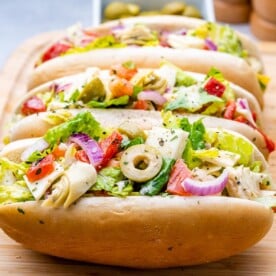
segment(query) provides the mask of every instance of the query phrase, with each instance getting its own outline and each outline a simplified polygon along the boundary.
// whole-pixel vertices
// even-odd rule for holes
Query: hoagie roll
[[[109,70],[101,70],[95,67],[89,69],[84,72],[52,81],[35,88],[25,95],[15,110],[16,115],[14,121],[18,121],[26,116],[46,111],[55,111],[62,109],[100,108],[104,109],[115,108],[153,110],[159,110],[171,111],[178,114],[198,114],[206,116],[214,116],[232,121],[223,123],[238,131],[243,128],[242,133],[254,141],[265,155],[274,150],[274,142],[265,135],[261,129],[262,125],[261,110],[256,98],[246,90],[230,82],[216,68],[212,67],[206,75],[182,70],[170,63],[166,62],[157,69],[151,68],[139,68],[132,61],[109,67]],[[31,120],[39,120],[38,116],[32,116],[33,119],[23,119],[11,129],[11,140],[33,137],[37,134],[42,135],[39,130],[45,123],[41,122],[37,128],[35,121],[31,124]],[[27,132],[24,128],[30,124]]]
[[[111,128],[98,123],[89,112],[84,111],[73,118],[49,130],[41,138],[15,141],[1,150],[1,188],[0,225],[4,231],[14,239],[27,247],[37,251],[60,257],[105,264],[143,268],[169,267],[205,263],[236,254],[254,244],[264,236],[271,226],[273,217],[271,209],[255,201],[264,197],[263,190],[275,189],[267,170],[267,164],[261,153],[249,140],[237,133],[219,128],[206,128],[200,119],[191,124],[187,117],[179,118],[171,114],[169,118],[165,118],[163,127],[154,126],[144,130],[144,121],[137,123],[127,120]],[[191,249],[197,247],[197,255],[190,254]],[[62,239],[58,234],[62,228]],[[183,241],[183,235],[190,238]],[[233,245],[233,239],[239,241]]]

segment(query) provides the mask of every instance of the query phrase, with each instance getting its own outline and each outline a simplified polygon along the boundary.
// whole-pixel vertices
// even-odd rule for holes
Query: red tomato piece
[[[33,163],[31,167],[28,170],[26,174],[27,177],[29,181],[33,182],[39,180],[48,175],[54,171],[54,156],[51,154],[49,154],[38,162]]]
[[[41,59],[42,62],[45,62],[59,56],[64,53],[71,48],[71,45],[65,43],[59,42],[57,42],[48,49],[46,51],[42,56]]]
[[[181,184],[185,179],[192,176],[192,174],[191,172],[182,159],[178,159],[172,169],[169,180],[167,186],[167,192],[171,194],[185,196],[190,196],[191,194],[185,191]]]
[[[24,102],[22,106],[21,111],[22,114],[27,116],[32,114],[46,111],[46,106],[41,99],[36,96],[32,96]]]
[[[78,150],[75,154],[75,158],[78,160],[82,162],[89,163],[90,163],[89,159],[85,151],[83,150]]]
[[[235,121],[243,123],[248,123],[248,120],[243,116],[241,115],[237,117],[236,116]]]
[[[133,107],[134,109],[145,110],[149,110],[149,103],[145,100],[138,100],[134,103]]]
[[[224,113],[224,118],[232,120],[234,117],[234,116],[236,109],[236,103],[233,101],[231,101],[227,103],[225,112]]]
[[[121,143],[123,139],[122,135],[119,133],[115,131],[111,134],[111,135],[101,141],[100,142],[99,144],[104,153],[102,163],[101,161],[100,167],[102,167],[106,166],[110,159],[112,158],[119,152]]]
[[[220,97],[222,96],[226,88],[224,84],[215,79],[216,78],[211,77],[207,82],[204,87],[205,91],[206,91],[210,94],[215,96]]]
[[[264,132],[257,128],[257,129],[259,132],[263,137],[265,141],[266,145],[267,148],[269,152],[273,152],[275,149],[275,142],[264,133]]]
[[[116,75],[120,78],[122,78],[128,80],[129,80],[138,72],[136,66],[129,68],[131,67],[124,66],[124,64],[118,64],[120,65],[116,65],[112,66],[111,71],[111,73]]]

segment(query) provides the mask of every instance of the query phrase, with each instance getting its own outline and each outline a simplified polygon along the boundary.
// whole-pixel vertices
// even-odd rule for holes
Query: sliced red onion
[[[94,167],[99,166],[103,159],[103,152],[98,143],[94,140],[90,138],[87,134],[81,133],[77,133],[70,136],[69,141],[70,142],[76,143],[78,145],[84,150],[87,155],[90,162]]]
[[[60,84],[56,83],[52,83],[49,88],[50,90],[56,92],[54,93],[59,93],[64,91],[70,88],[72,84],[73,83]]]
[[[252,114],[251,110],[248,103],[247,99],[243,98],[238,98],[236,101],[237,105],[236,112],[242,114],[252,125],[256,127],[257,126]]]
[[[247,109],[248,108],[248,104],[246,99],[238,98],[237,100],[237,104],[241,106],[243,109]]]
[[[205,44],[208,48],[208,49],[213,51],[217,51],[217,47],[213,41],[207,38],[206,40],[205,38]]]
[[[148,100],[153,102],[158,105],[162,106],[162,105],[168,100],[159,93],[155,91],[147,90],[149,91],[143,91],[139,93],[137,97],[139,101],[140,100]]]
[[[41,152],[49,147],[49,144],[42,138],[41,138],[38,140],[33,144],[24,150],[21,155],[21,160],[25,162],[26,161],[27,161],[30,156],[35,152],[37,151]]]
[[[183,28],[184,29],[181,29],[175,32],[175,34],[182,35],[186,35],[187,34],[187,30]]]
[[[125,30],[125,26],[122,24],[118,24],[120,25],[115,26],[112,28],[111,29],[111,33],[115,35],[115,36],[119,34],[123,31]]]
[[[228,181],[228,173],[225,169],[222,174],[217,178],[213,180],[203,182],[201,181],[197,181],[193,179],[189,178],[187,178],[183,181],[181,185],[185,190],[186,191],[194,195],[202,196],[211,195],[218,193],[222,191],[226,185]]]

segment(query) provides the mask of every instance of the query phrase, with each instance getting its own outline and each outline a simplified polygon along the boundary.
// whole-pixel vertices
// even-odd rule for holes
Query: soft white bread
[[[180,29],[186,29],[188,30],[196,28],[207,22],[205,20],[194,18],[182,16],[164,15],[158,15],[156,16],[142,16],[126,18],[121,19],[107,22],[103,24],[96,28],[96,30],[100,30],[102,31],[109,30],[113,28],[119,24],[126,26],[131,26],[135,24],[140,23],[147,25],[149,27],[159,31],[176,31]],[[241,41],[244,48],[248,51],[248,55],[257,58],[261,63],[261,57],[260,52],[258,48],[254,42],[247,36],[237,31],[235,31]]]
[[[139,268],[162,268],[206,263],[228,257],[244,250],[256,243],[269,231],[273,220],[273,214],[271,210],[256,202],[240,199],[215,196],[197,197],[179,197],[175,196],[163,197],[153,197],[135,196],[126,198],[104,197],[93,197],[83,198],[67,209],[62,208],[54,209],[41,206],[41,202],[29,202],[12,204],[0,206],[0,226],[9,236],[24,246],[33,250],[59,257],[109,265],[115,265]]]
[[[161,114],[156,111],[148,111],[124,109],[110,109],[106,110],[102,109],[90,109],[91,112],[96,120],[108,127],[115,127],[124,121],[130,120],[134,123],[140,124],[146,129],[147,129],[153,126],[162,126],[162,121]],[[237,132],[248,138],[251,142],[255,144],[267,159],[269,153],[262,135],[256,130],[243,123],[225,119],[202,115],[186,114],[191,122],[204,117],[203,121],[206,127],[215,127],[229,129]],[[41,112],[41,113],[28,116],[15,123],[10,130],[9,135],[11,141],[28,138],[43,136],[49,128],[54,126],[48,122],[47,118],[51,112]],[[75,116],[81,110],[71,109],[65,111],[70,113]]]
[[[81,54],[76,54],[59,57],[44,63],[35,69],[30,77],[29,84],[29,90],[46,82],[66,76],[82,72],[88,67],[97,66],[103,69],[108,69],[113,65],[122,63],[131,60],[136,64],[138,68],[158,68],[161,62],[166,60],[185,70],[200,73],[208,73],[211,67],[215,67],[220,70],[227,80],[236,84],[242,87],[254,95],[262,107],[263,105],[263,93],[259,84],[255,73],[249,65],[242,59],[223,53],[193,49],[187,49],[183,50],[157,47],[130,48],[102,49]]]

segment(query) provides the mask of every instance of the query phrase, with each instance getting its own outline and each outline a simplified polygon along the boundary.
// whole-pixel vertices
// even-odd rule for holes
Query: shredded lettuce
[[[195,36],[204,39],[208,38],[212,40],[216,45],[218,49],[218,51],[227,53],[240,57],[244,58],[248,56],[247,52],[243,47],[242,43],[237,34],[232,28],[226,25],[219,25],[215,23],[209,22],[208,22],[191,31],[186,35],[188,35]]]
[[[24,201],[33,200],[33,198],[23,179],[23,177],[27,169],[26,164],[22,163],[19,164],[11,161],[5,158],[1,158],[0,161],[0,204],[3,204]]]
[[[11,185],[0,185],[0,204],[5,204],[19,202],[29,201],[34,199],[31,193],[27,187],[24,181],[18,181]]]
[[[129,96],[125,95],[118,98],[116,98],[102,102],[95,101],[91,101],[87,103],[87,106],[91,108],[106,108],[112,106],[116,106],[127,105],[129,101]]]
[[[110,48],[118,48],[125,47],[126,45],[122,43],[116,41],[115,37],[112,35],[109,35],[105,36],[97,38],[90,43],[85,46],[86,47],[79,47],[71,48],[63,54],[65,55],[88,52],[95,49]]]
[[[194,87],[194,89],[187,88],[183,87],[180,87],[176,89],[176,98],[168,103],[165,108],[165,110],[175,110],[184,109],[185,111],[192,112],[196,112],[203,108],[202,107],[207,105],[211,106],[211,107],[203,112],[203,113],[207,115],[214,114],[223,108],[225,104],[223,100],[220,98],[213,95],[211,95],[204,91],[201,91],[198,87]]]
[[[191,124],[188,119],[187,117],[183,117],[180,121],[180,127],[185,131],[189,132],[189,136],[188,137],[191,142],[192,148],[195,150],[201,149],[205,149],[205,145],[204,138],[206,132],[204,124],[202,123],[202,119],[200,119]]]
[[[180,69],[178,69],[176,75],[176,86],[183,86],[187,87],[191,86],[195,84],[197,84],[197,80]]]
[[[262,74],[257,74],[258,81],[260,86],[263,92],[264,91],[265,91],[268,84],[270,80],[271,79],[267,76]]]
[[[236,153],[240,155],[240,159],[238,160],[238,164],[242,165],[247,166],[251,165],[253,151],[254,151],[252,144],[241,137],[232,134],[228,132],[226,132],[222,130],[218,131],[210,130],[209,131],[205,133],[205,140],[213,146],[217,147],[219,149]]]
[[[202,164],[202,162],[199,158],[195,156],[195,151],[192,146],[191,140],[188,140],[186,144],[185,150],[184,151],[182,157],[190,170],[191,169],[198,167]]]
[[[122,141],[121,146],[122,149],[126,149],[132,146],[140,144],[144,144],[145,143],[145,139],[144,141],[143,137],[139,136],[137,137],[136,137],[133,139],[127,139]]]
[[[70,120],[62,124],[56,126],[48,130],[44,136],[42,137],[44,138],[46,142],[48,142],[50,147],[52,147],[57,143],[66,141],[73,133],[77,133],[81,132],[86,134],[95,139],[97,139],[103,135],[101,134],[105,131],[95,119],[90,112],[86,111],[83,111]]]
[[[133,189],[132,183],[128,180],[124,180],[124,176],[119,168],[110,167],[109,167],[102,169],[98,174],[96,183],[91,187],[91,191],[103,191],[107,192],[107,194],[115,196],[120,196],[124,197],[127,196],[132,193]]]

